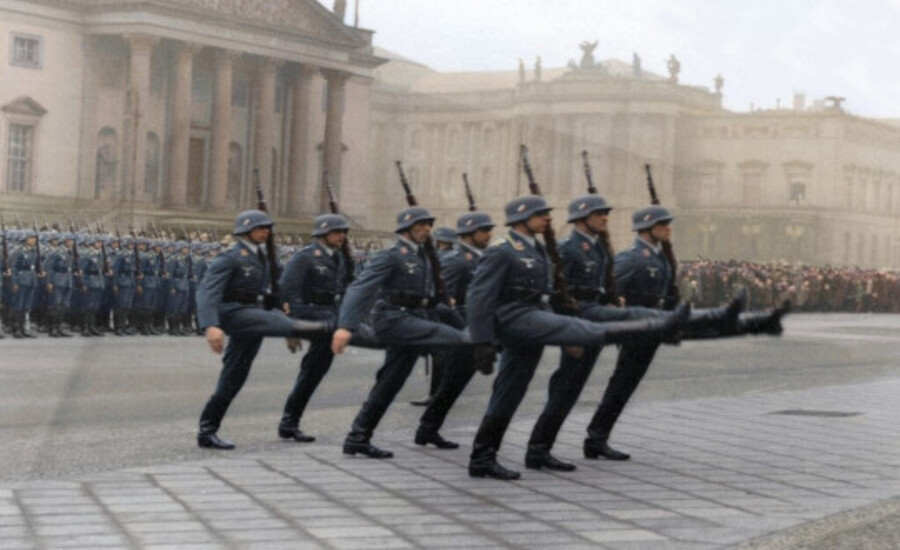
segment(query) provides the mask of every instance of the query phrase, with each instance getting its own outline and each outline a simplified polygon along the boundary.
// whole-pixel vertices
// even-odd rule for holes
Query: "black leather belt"
[[[593,302],[602,302],[606,293],[597,289],[593,289],[589,287],[571,287],[570,292],[571,296],[578,301]]]
[[[316,305],[335,305],[340,303],[342,297],[340,294],[329,292],[313,292],[306,293],[305,298],[305,302]]]
[[[234,291],[224,293],[223,300],[225,302],[235,302],[250,305],[257,305],[264,308],[265,302],[265,295],[246,290],[232,290]]]
[[[389,304],[397,307],[412,308],[426,308],[433,307],[435,303],[433,299],[413,293],[403,292],[389,292],[384,295],[384,300]]]
[[[550,304],[550,295],[542,293],[536,290],[517,287],[512,287],[504,290],[502,294],[504,303],[515,302],[519,302],[533,304]]]

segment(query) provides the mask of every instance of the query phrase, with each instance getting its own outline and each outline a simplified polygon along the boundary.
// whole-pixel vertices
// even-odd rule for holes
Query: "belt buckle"
[[[550,303],[550,295],[546,294],[542,294],[540,298],[540,303],[547,305]]]
[[[264,295],[258,294],[256,297],[256,302],[257,306],[262,307],[266,306],[265,305],[265,299]]]
[[[422,298],[420,301],[420,307],[423,308],[427,308],[429,301],[430,300],[426,298]]]
[[[341,303],[342,295],[340,294],[335,294],[334,296],[334,300],[333,300],[335,304],[339,304]]]

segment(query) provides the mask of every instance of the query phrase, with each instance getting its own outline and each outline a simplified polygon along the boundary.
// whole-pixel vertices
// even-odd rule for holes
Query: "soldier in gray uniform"
[[[497,462],[496,457],[506,430],[525,393],[541,357],[544,345],[581,346],[599,346],[605,343],[644,342],[675,332],[689,313],[689,307],[681,304],[672,315],[651,319],[601,324],[554,313],[549,304],[553,291],[551,262],[536,235],[545,233],[551,221],[550,208],[540,196],[529,196],[512,200],[506,206],[507,225],[511,229],[508,235],[487,249],[476,270],[467,295],[467,321],[474,342],[500,342],[503,346],[500,364],[487,410],[474,440],[469,466],[469,475],[473,477],[489,477],[506,480],[519,479],[519,473],[505,468]]]
[[[478,262],[491,239],[494,223],[488,214],[481,212],[469,212],[458,218],[456,233],[459,237],[455,247],[441,257],[441,272],[447,293],[453,300],[457,311],[463,320],[466,315],[466,293]],[[415,437],[415,444],[422,445],[432,444],[441,449],[454,449],[459,447],[458,443],[444,439],[439,433],[449,411],[477,371],[472,355],[472,347],[461,346],[439,350],[437,356],[443,355],[445,363],[453,366],[444,371],[441,381],[421,418]],[[486,374],[492,373],[492,362],[480,365]]]
[[[349,226],[345,218],[337,214],[324,214],[316,218],[312,235],[315,240],[295,253],[287,263],[279,282],[285,311],[294,318],[337,321],[338,308],[347,285],[349,269],[341,249],[347,238]],[[278,435],[284,439],[292,439],[299,442],[312,442],[316,438],[301,431],[299,427],[301,417],[311,397],[329,370],[334,357],[331,347],[331,334],[324,334],[311,340],[310,347],[301,361],[300,370],[294,386],[286,401],[282,418],[278,427]]]
[[[9,296],[10,300],[12,333],[15,338],[35,338],[36,336],[26,330],[26,318],[32,309],[38,287],[46,277],[46,273],[37,267],[38,251],[37,247],[38,237],[37,232],[30,230],[24,230],[21,235],[22,243],[14,248],[9,258],[10,280]]]
[[[237,215],[234,232],[236,244],[212,260],[196,294],[198,321],[205,333],[206,340],[213,353],[220,354],[224,350],[223,367],[215,390],[201,413],[197,440],[200,447],[226,450],[235,448],[233,443],[218,437],[217,433],[228,407],[247,379],[252,363],[260,348],[264,337],[307,338],[333,331],[333,323],[292,319],[279,310],[269,308],[277,303],[277,298],[271,294],[271,269],[263,249],[274,224],[267,214],[258,210],[249,210]],[[225,334],[230,337],[225,348]]]
[[[466,345],[471,341],[462,321],[454,311],[441,302],[446,298],[437,296],[436,275],[425,249],[434,219],[423,207],[411,207],[400,212],[397,218],[397,239],[392,247],[373,256],[359,276],[349,287],[340,309],[338,328],[333,339],[332,348],[335,353],[342,353],[371,311],[375,334],[386,347],[385,360],[376,375],[376,382],[359,411],[344,442],[343,453],[350,455],[362,454],[377,459],[391,458],[394,453],[378,448],[370,442],[373,432],[408,377],[423,347]],[[489,349],[481,347],[476,360],[493,359]]]
[[[638,234],[632,247],[616,255],[614,262],[614,273],[617,292],[631,309],[635,306],[647,308],[655,313],[673,300],[668,293],[669,283],[674,274],[669,262],[662,252],[662,243],[671,240],[671,224],[675,217],[663,206],[654,205],[635,210],[632,217],[632,230]],[[613,448],[607,442],[616,422],[648,369],[661,341],[656,341],[648,345],[623,344],[618,356],[616,365],[601,401],[587,428],[588,437],[584,441],[584,457],[593,459],[602,456],[611,460],[627,460],[630,456]],[[753,334],[779,335],[782,331],[780,319],[787,311],[787,307],[769,312],[749,312],[738,315],[744,298],[740,295],[728,308],[696,311],[684,329],[684,338],[696,339]]]
[[[432,401],[440,385],[446,369],[447,359],[447,353],[438,350],[434,350],[430,353],[431,365],[429,376],[429,390],[427,395],[423,397],[409,402],[413,405],[420,406],[428,406]],[[454,230],[445,226],[441,226],[434,229],[432,234],[438,259],[442,265],[447,255],[453,252],[454,243],[456,242],[456,234]]]

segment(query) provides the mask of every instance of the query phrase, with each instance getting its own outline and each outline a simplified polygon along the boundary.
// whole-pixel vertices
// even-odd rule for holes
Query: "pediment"
[[[190,9],[193,11],[214,12],[218,15],[250,24],[261,24],[274,29],[290,32],[298,32],[324,41],[345,43],[349,46],[362,46],[367,44],[361,33],[345,25],[330,11],[315,0],[164,0],[166,4]]]
[[[315,0],[31,0],[38,3],[93,14],[141,10],[158,11],[163,13],[188,12],[202,18],[218,16],[233,23],[244,23],[257,26],[264,26],[277,32],[298,33],[327,42],[337,42],[352,48],[370,45],[365,32],[345,25],[328,9]]]
[[[36,101],[29,97],[20,97],[1,107],[2,112],[12,114],[36,117],[40,117],[47,113],[47,110]]]

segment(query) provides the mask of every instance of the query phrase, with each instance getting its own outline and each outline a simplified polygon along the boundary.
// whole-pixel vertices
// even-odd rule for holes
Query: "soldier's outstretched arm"
[[[231,258],[224,254],[220,254],[211,263],[206,275],[197,290],[196,300],[198,324],[202,330],[211,327],[219,327],[220,323],[219,314],[219,307],[223,300],[225,287],[230,277],[233,267]]]
[[[367,316],[378,297],[383,284],[390,275],[394,265],[394,261],[389,251],[376,254],[369,262],[365,270],[349,286],[341,306],[337,326],[332,342],[332,351],[336,354],[342,353],[350,343],[353,333]]]

